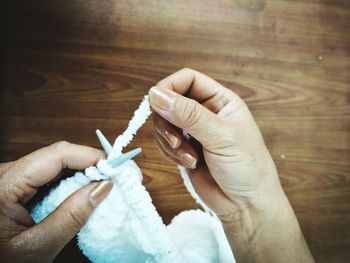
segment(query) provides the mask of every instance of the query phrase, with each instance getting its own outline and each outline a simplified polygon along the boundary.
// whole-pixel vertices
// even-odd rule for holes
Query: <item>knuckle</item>
[[[61,141],[54,143],[52,146],[55,151],[61,152],[63,150],[67,149],[71,144],[69,142],[65,141]]]
[[[3,247],[3,251],[0,251],[0,255],[2,255],[1,259],[5,259],[4,263],[5,262],[34,262],[34,258],[33,257],[37,252],[39,245],[38,239],[34,237],[30,234],[28,232],[24,232],[7,241],[7,245]]]
[[[190,73],[194,72],[194,70],[188,67],[185,67],[181,69],[181,71],[186,73]]]
[[[230,98],[231,104],[234,111],[237,111],[243,108],[247,107],[245,103],[241,97],[236,94],[232,91],[231,90],[227,90],[225,96],[228,96],[226,97]]]
[[[233,101],[235,101],[236,107],[239,108],[246,106],[245,102],[242,100],[242,98],[235,94],[233,94]]]
[[[224,145],[228,147],[237,146],[237,139],[234,133],[232,132],[225,132],[219,137],[221,137],[221,141],[223,144]]]
[[[187,100],[181,107],[181,113],[180,117],[181,117],[185,127],[183,128],[187,128],[191,127],[196,124],[200,120],[202,111],[200,110],[199,105],[196,101],[189,99],[191,100]]]
[[[82,209],[72,208],[68,210],[68,214],[70,218],[70,220],[74,228],[80,229],[81,228],[86,224],[88,217],[85,212]]]

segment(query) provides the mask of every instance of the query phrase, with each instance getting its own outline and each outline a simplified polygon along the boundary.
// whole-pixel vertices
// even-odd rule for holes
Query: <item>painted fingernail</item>
[[[186,167],[191,169],[195,169],[197,164],[197,161],[195,157],[189,153],[185,153],[180,156],[180,162]]]
[[[170,90],[160,88],[155,86],[156,87],[152,87],[149,91],[149,94],[150,104],[160,109],[161,110],[168,110],[171,106],[173,102],[173,97]]]
[[[177,148],[178,142],[178,138],[172,133],[168,131],[166,131],[164,132],[165,136],[165,137],[167,141],[173,149]]]
[[[90,195],[90,198],[93,205],[96,206],[104,200],[107,196],[113,187],[113,183],[110,181],[102,181],[94,188]]]

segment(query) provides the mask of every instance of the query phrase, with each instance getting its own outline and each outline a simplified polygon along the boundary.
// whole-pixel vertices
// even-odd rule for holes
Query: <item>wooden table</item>
[[[61,140],[100,147],[93,131],[99,127],[111,141],[124,130],[131,115],[142,97],[158,80],[183,67],[191,67],[212,76],[244,98],[255,116],[278,168],[284,188],[296,212],[312,253],[318,262],[346,262],[350,257],[350,14],[350,1],[307,1],[223,0],[182,1],[52,0],[26,1],[10,0],[2,8],[1,50],[0,133],[1,161],[14,159],[45,145]],[[196,207],[184,188],[176,168],[162,159],[157,150],[150,121],[142,129],[131,146],[140,146],[145,150],[137,160],[143,171],[146,185],[160,213],[168,223],[179,211]]]

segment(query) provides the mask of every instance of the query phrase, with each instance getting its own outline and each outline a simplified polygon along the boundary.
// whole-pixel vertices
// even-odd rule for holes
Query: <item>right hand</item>
[[[259,130],[251,114],[242,99],[230,90],[203,74],[190,69],[183,69],[164,79],[149,91],[151,107],[157,114],[154,118],[154,122],[158,144],[161,152],[166,158],[176,164],[181,164],[188,168],[191,180],[196,191],[207,205],[223,218],[249,207],[263,209],[273,196],[281,193],[281,187],[274,163],[265,145]],[[183,140],[182,130],[187,132],[200,143],[203,149],[196,150],[195,144]]]
[[[193,186],[204,202],[221,218],[226,235],[236,258],[237,262],[314,262],[311,254],[304,239],[295,215],[282,189],[274,163],[265,145],[259,130],[245,103],[235,94],[212,79],[196,71],[188,69],[183,69],[159,82],[155,87],[151,88],[149,93],[151,106],[156,113],[154,120],[157,140],[162,154],[172,162],[186,166]],[[183,140],[182,130],[188,133],[200,143],[201,148],[196,148],[196,143]]]

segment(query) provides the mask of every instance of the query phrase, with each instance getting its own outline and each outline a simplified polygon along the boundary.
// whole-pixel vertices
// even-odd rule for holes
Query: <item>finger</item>
[[[218,145],[217,142],[225,142],[225,137],[229,137],[230,133],[224,127],[226,123],[215,114],[194,100],[183,96],[171,90],[158,87],[152,87],[149,92],[151,108],[172,124],[182,129],[188,133],[203,145],[207,150],[216,149],[219,147],[224,147],[227,145]]]
[[[156,132],[160,134],[167,141],[171,147],[175,149],[179,147],[182,143],[183,139],[183,135],[181,130],[173,125],[157,114],[154,114],[153,117],[154,129],[155,127]]]
[[[19,250],[32,247],[36,255],[47,258],[47,262],[53,260],[57,254],[76,234],[80,228],[84,226],[95,208],[101,203],[103,199],[107,197],[113,186],[112,181],[104,181],[102,182],[95,182],[83,187],[71,195],[55,210],[51,214],[38,224],[22,233],[14,239],[12,245],[19,248]],[[33,243],[36,246],[33,248]]]
[[[201,145],[198,141],[191,137],[187,139],[187,138],[184,137],[182,130],[175,126],[170,123],[159,115],[155,113],[153,116],[153,120],[155,129],[155,132],[159,134],[164,138],[165,138],[171,147],[175,149],[179,147],[183,142],[183,141],[187,141],[189,146],[194,149],[196,153],[201,151]],[[174,144],[167,134],[167,130],[169,134],[174,134],[179,142],[177,142]]]
[[[157,146],[159,150],[159,151],[164,158],[168,161],[176,165],[181,165],[180,161],[166,152],[163,147],[157,139],[156,144],[157,142]]]
[[[223,119],[230,119],[238,117],[250,117],[250,113],[243,100],[231,90],[223,86],[213,79],[200,72],[188,68],[184,68],[160,81],[156,86],[163,88],[168,89],[192,99],[198,102],[206,108],[213,112]]]
[[[199,161],[199,156],[198,154],[191,145],[187,142],[183,142],[183,144],[179,147],[175,149],[173,149],[163,137],[159,135],[157,135],[157,139],[160,145],[167,154],[172,157],[176,159],[180,162],[180,164],[186,167],[186,168],[195,169],[197,165],[198,159]]]
[[[62,169],[66,168],[78,170],[88,167],[97,163],[100,159],[105,158],[105,153],[100,150],[86,146],[79,145],[66,142],[59,142],[38,150],[18,160],[14,166],[15,172],[10,174],[15,174],[18,180],[19,181],[24,182],[32,188],[37,188],[49,182],[53,179],[60,173]]]
[[[6,171],[12,166],[14,162],[12,161],[8,162],[0,163],[0,174],[4,174],[5,172]]]
[[[9,166],[13,164],[13,161],[9,161],[9,162],[0,163],[0,169],[2,169]]]
[[[232,92],[213,79],[200,72],[191,69],[185,68],[167,77],[159,82],[156,86],[172,90],[180,94],[184,95],[197,101],[216,113],[233,99],[239,99],[237,95]]]

